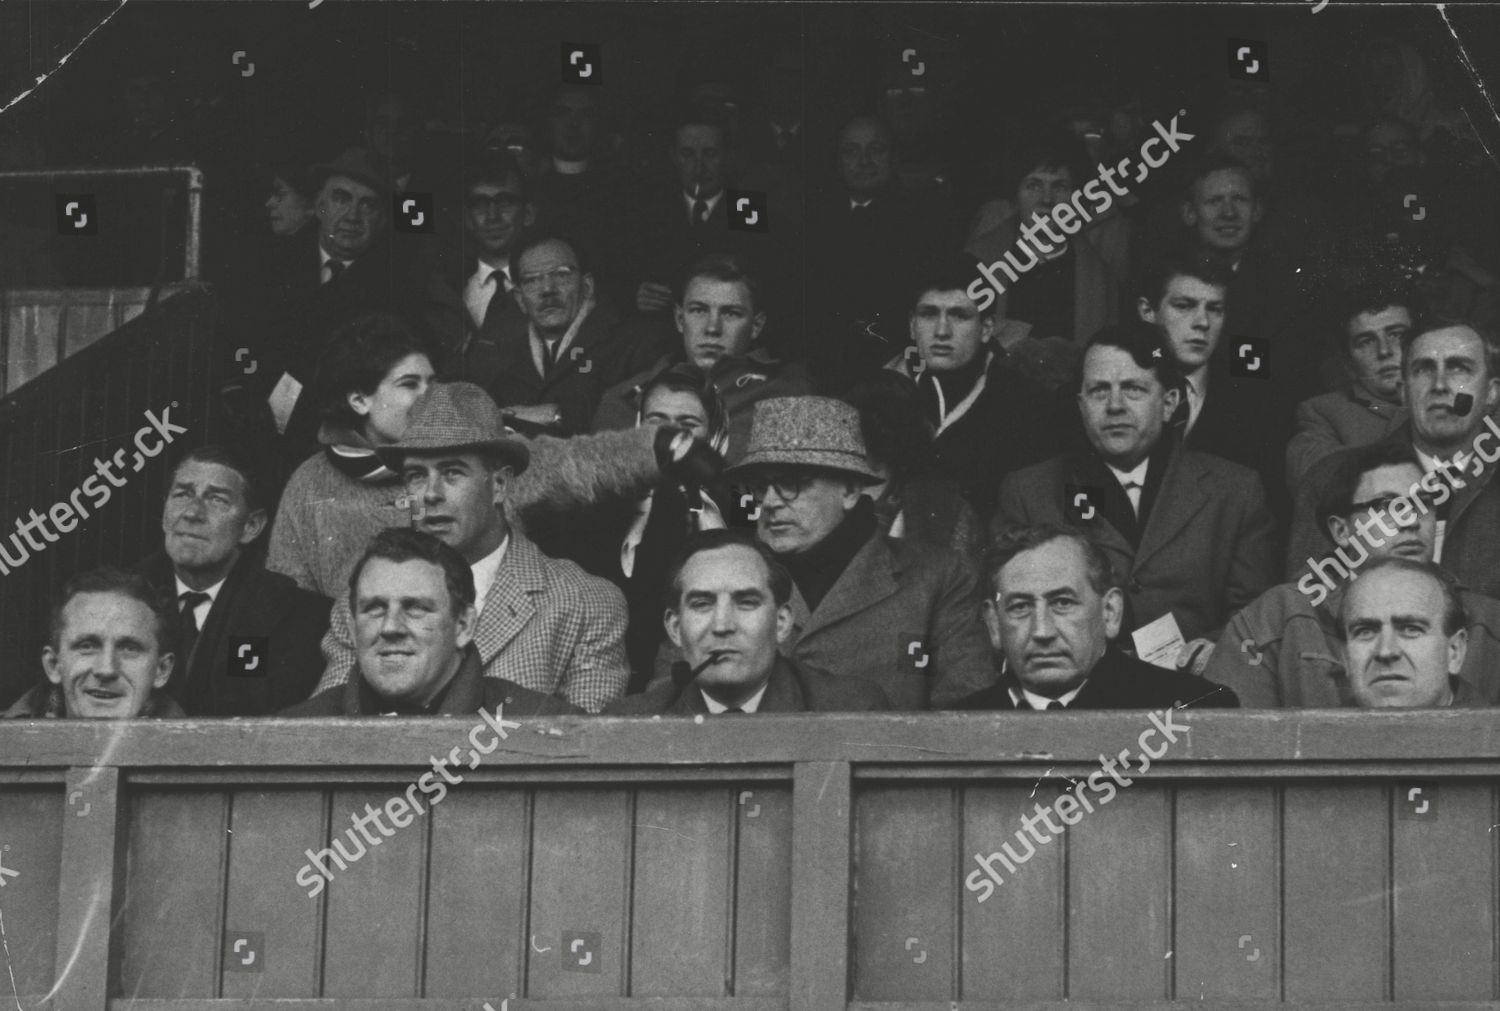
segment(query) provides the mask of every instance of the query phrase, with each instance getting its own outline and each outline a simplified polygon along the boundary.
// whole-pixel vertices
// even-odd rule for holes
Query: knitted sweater
[[[330,462],[325,450],[307,460],[297,468],[283,493],[270,540],[267,568],[289,576],[300,586],[334,599],[346,588],[350,571],[374,533],[390,526],[410,526],[410,509],[397,503],[406,495],[399,479],[370,483],[344,474]],[[651,427],[568,438],[541,436],[529,441],[532,462],[512,483],[507,508],[509,521],[524,532],[527,514],[559,507],[585,505],[611,495],[644,495],[661,476],[652,444],[657,430]],[[325,431],[321,440],[330,442],[330,433]]]

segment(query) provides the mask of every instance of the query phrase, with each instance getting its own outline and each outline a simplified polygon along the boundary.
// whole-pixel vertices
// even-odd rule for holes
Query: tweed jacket
[[[880,687],[895,710],[919,710],[947,703],[988,685],[994,680],[989,642],[979,618],[979,600],[974,573],[969,564],[954,551],[922,542],[888,538],[877,533],[856,554],[815,609],[809,609],[799,590],[794,589],[791,602],[794,627],[782,651],[805,664],[842,676],[862,678]]]
[[[861,678],[836,676],[792,658],[779,656],[771,671],[765,692],[756,713],[881,711],[891,708],[884,692],[877,686]],[[644,692],[620,698],[605,708],[604,715],[697,715],[709,713],[703,694],[694,683],[680,688],[673,680],[656,682]]]
[[[1136,548],[1099,513],[1079,522],[1069,516],[1067,488],[1088,485],[1089,460],[1083,453],[1060,457],[1013,474],[1003,483],[993,532],[1045,522],[1079,526],[1088,531],[1110,556],[1115,576],[1125,593],[1135,628],[1172,612],[1185,639],[1217,638],[1230,617],[1272,585],[1276,569],[1273,525],[1259,477],[1247,468],[1207,454],[1175,449],[1171,455]]]
[[[1161,668],[1127,655],[1113,647],[1108,647],[1077,695],[1065,709],[1155,709],[1168,707],[1197,708],[1236,708],[1239,704],[1234,692],[1224,686],[1185,672]],[[1006,673],[997,684],[957,702],[948,708],[975,710],[1016,710],[1008,688],[1017,682],[1012,674]]]
[[[287,576],[264,570],[258,559],[240,556],[213,601],[190,656],[178,654],[173,673],[164,691],[194,717],[266,716],[309,696],[321,670],[320,640],[329,626],[329,599],[297,587]],[[236,640],[251,637],[266,639],[257,676],[241,676],[231,673],[232,651]],[[159,552],[142,563],[141,570],[178,610],[174,569],[165,552]]]
[[[435,716],[470,715],[481,709],[494,710],[503,703],[505,717],[581,714],[581,709],[553,696],[531,690],[502,677],[485,677],[478,649],[472,643],[463,650],[459,669],[443,695]],[[289,717],[340,716],[368,716],[381,714],[365,711],[361,692],[363,673],[356,670],[356,675],[342,685],[330,689],[288,708],[280,715]]]
[[[1409,418],[1406,407],[1371,401],[1347,392],[1331,392],[1304,400],[1296,408],[1296,433],[1287,445],[1285,453],[1285,481],[1293,496],[1314,466],[1338,451],[1374,443],[1401,426]]]
[[[1463,488],[1454,488],[1438,475],[1431,475],[1428,481],[1432,491],[1441,488],[1449,493],[1440,507],[1446,511],[1446,524],[1439,563],[1456,577],[1460,585],[1480,594],[1500,599],[1500,483],[1493,480],[1500,463],[1486,464],[1477,451],[1465,447],[1470,456],[1467,469],[1461,475],[1449,469],[1453,478],[1463,483]],[[1320,560],[1334,553],[1334,545],[1324,526],[1316,521],[1316,503],[1326,477],[1340,457],[1332,457],[1316,468],[1299,491],[1287,556],[1287,579],[1297,582],[1307,571],[1307,559]],[[1399,445],[1411,446],[1410,420],[1391,432],[1385,439]],[[1496,451],[1494,437],[1481,440],[1480,450],[1491,455]]]
[[[326,450],[304,461],[293,475],[281,497],[270,540],[267,568],[291,577],[299,586],[333,599],[346,590],[349,572],[371,538],[383,528],[410,525],[410,510],[401,503],[405,489],[395,475],[382,482],[364,482],[343,473],[329,461]],[[524,529],[528,514],[568,506],[584,506],[617,496],[641,496],[661,478],[652,442],[657,430],[648,428],[563,439],[544,435],[528,441],[531,465],[511,482],[507,513],[513,525]],[[326,427],[320,438],[326,444],[361,444],[362,439]]]
[[[1346,586],[1334,588],[1318,606],[1292,582],[1273,587],[1235,615],[1221,637],[1203,675],[1233,688],[1245,706],[1261,708],[1332,708],[1352,705],[1336,620]],[[1467,615],[1468,645],[1465,661],[1457,677],[1469,684],[1482,705],[1500,704],[1500,600],[1461,590],[1461,599]]]
[[[474,640],[488,677],[501,677],[543,694],[555,694],[591,713],[623,693],[629,677],[624,645],[627,616],[625,600],[615,585],[588,575],[572,562],[550,559],[514,527],[504,557],[479,612]],[[334,604],[331,627],[322,644],[326,665],[317,693],[345,684],[357,665],[347,589]]]

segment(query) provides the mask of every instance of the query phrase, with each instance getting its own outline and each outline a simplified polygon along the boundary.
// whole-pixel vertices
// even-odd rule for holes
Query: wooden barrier
[[[744,720],[527,719],[501,742],[476,720],[142,722],[129,724],[47,721],[0,724],[1,1006],[13,979],[21,1008],[160,1011],[347,1009],[794,1009],[1376,1007],[1496,1007],[1500,720],[1488,713],[1186,713],[1187,732],[1143,773],[1044,843],[983,900],[964,880],[1017,833],[1023,812],[1052,809],[1062,789],[1099,771],[1101,756],[1139,752],[1147,713],[765,716]],[[402,824],[390,802],[405,797],[424,812]],[[444,797],[432,762],[452,754]],[[331,883],[310,866],[323,849],[349,860],[323,858]]]

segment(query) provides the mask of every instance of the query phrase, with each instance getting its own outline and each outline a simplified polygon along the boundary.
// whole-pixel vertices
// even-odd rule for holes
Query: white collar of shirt
[[[768,121],[774,136],[778,138],[784,136],[795,137],[799,135],[802,124],[800,122],[784,125],[779,124],[774,121]]]
[[[754,713],[758,711],[758,707],[767,689],[769,680],[739,707],[744,713]],[[701,688],[699,688],[710,714],[723,714],[729,707],[717,701]]]
[[[203,628],[210,610],[218,594],[227,580],[227,576],[210,587],[200,591],[196,591],[183,582],[182,578],[174,576],[176,585],[177,596],[176,601],[180,604],[183,594],[197,592],[208,594],[208,600],[200,603],[194,608],[195,621],[199,629]]]
[[[1207,378],[1207,372],[1206,367],[1201,369],[1194,375],[1185,376],[1185,388],[1188,401],[1189,413],[1186,429],[1190,432],[1201,413],[1206,394]]]
[[[477,265],[477,269],[472,276],[478,284],[483,285],[487,283],[493,274],[499,274],[504,283],[506,292],[510,290],[512,286],[509,273],[509,263],[503,263],[498,266],[492,266],[480,260]]]
[[[1108,468],[1112,472],[1123,487],[1126,483],[1133,482],[1143,488],[1150,461],[1149,456],[1130,471],[1123,471],[1107,463]]]
[[[578,175],[586,173],[589,167],[588,159],[573,161],[564,160],[554,157],[552,162],[554,170],[560,175]]]
[[[489,591],[495,580],[508,548],[509,538],[508,532],[501,544],[488,555],[471,565],[471,571],[475,585],[477,609],[482,610]]]
[[[480,260],[476,270],[470,276],[465,287],[464,298],[465,304],[475,325],[482,326],[492,300],[503,291],[508,293],[513,287],[510,281],[508,263],[495,267]],[[498,277],[497,283],[490,285],[491,280]]]
[[[1451,462],[1428,454],[1413,446],[1413,448],[1418,458],[1421,463],[1425,473],[1430,473],[1436,471],[1445,466],[1452,466]]]
[[[318,247],[320,262],[320,269],[319,276],[321,282],[329,262],[337,258],[333,257],[324,249],[320,243]],[[340,259],[339,262],[343,264],[346,269],[352,264],[352,260],[344,260]]]
[[[591,300],[587,300],[583,304],[573,322],[565,333],[557,342],[553,358],[554,362],[560,362],[568,348],[572,345],[579,330],[596,304]],[[532,323],[528,325],[533,361],[538,375],[545,377],[544,361],[543,357],[545,342]]]
[[[1422,451],[1413,444],[1413,449],[1420,462],[1425,474],[1430,474],[1440,470],[1440,465],[1452,467],[1451,461],[1443,461]],[[1436,522],[1434,543],[1433,562],[1437,563],[1441,560],[1443,548],[1446,537],[1446,520],[1440,519]]]
[[[987,355],[978,379],[968,394],[949,411],[942,384],[934,379],[932,383],[938,403],[940,423],[934,435],[941,435],[946,429],[959,420],[971,409],[986,388],[988,373],[993,363],[994,352],[990,351]]]
[[[1018,709],[1022,708],[1024,703],[1026,707],[1036,710],[1045,710],[1049,704],[1055,701],[1061,703],[1065,708],[1070,705],[1086,684],[1086,680],[1078,686],[1054,700],[1037,694],[1015,684],[1011,684],[1008,689],[1013,705]]]
[[[873,200],[873,197],[867,197],[862,200],[851,196],[849,199],[849,209],[864,208],[869,207]]]
[[[721,190],[712,197],[702,198],[695,198],[690,194],[684,191],[683,196],[686,209],[690,222],[694,220],[693,213],[693,208],[697,199],[702,199],[707,205],[707,211],[705,215],[705,220],[713,216],[717,205],[724,195],[724,190]]]

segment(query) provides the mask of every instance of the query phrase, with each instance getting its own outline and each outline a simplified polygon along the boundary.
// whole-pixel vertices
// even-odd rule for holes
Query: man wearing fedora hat
[[[607,581],[587,575],[574,563],[550,558],[507,520],[506,507],[514,480],[531,462],[528,445],[505,426],[499,408],[479,386],[463,382],[433,384],[412,407],[409,423],[399,443],[377,449],[381,461],[404,478],[414,528],[430,534],[459,551],[473,572],[478,610],[473,640],[487,677],[502,677],[532,690],[558,695],[592,713],[623,692],[629,676],[624,647],[627,613],[622,593]],[[347,682],[357,662],[347,592],[334,607],[331,629],[322,643],[327,665],[316,692],[323,692]]]
[[[726,472],[737,499],[753,498],[758,509],[758,535],[793,576],[792,627],[782,650],[805,664],[837,674],[865,678],[881,687],[895,709],[921,709],[950,702],[989,685],[994,679],[984,632],[979,622],[976,583],[971,567],[956,551],[887,538],[880,532],[873,505],[863,489],[882,480],[868,462],[858,412],[848,404],[822,396],[765,399],[755,405],[748,447],[740,464]]]

